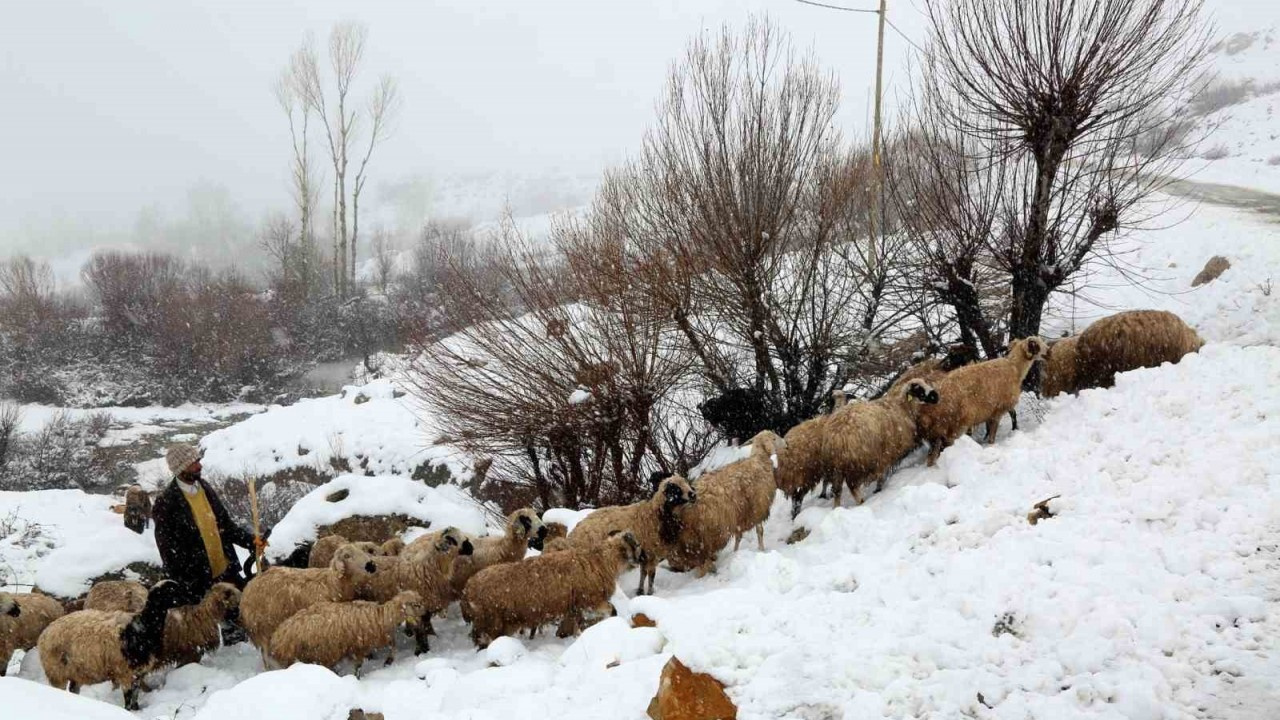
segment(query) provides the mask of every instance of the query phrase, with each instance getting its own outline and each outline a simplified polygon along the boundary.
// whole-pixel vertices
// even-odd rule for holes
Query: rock
[[[1032,512],[1027,515],[1027,520],[1031,525],[1035,525],[1041,520],[1050,518],[1055,516],[1049,507],[1049,502],[1062,496],[1055,495],[1051,497],[1041,501],[1033,506]]]
[[[317,538],[332,534],[341,535],[352,542],[372,542],[381,544],[393,537],[398,537],[408,529],[414,527],[428,528],[431,523],[401,514],[390,515],[357,515],[344,518],[332,524],[317,528]]]
[[[341,489],[325,497],[326,502],[335,503],[340,502],[346,499],[350,493],[348,489]]]
[[[643,613],[637,613],[631,616],[631,625],[633,628],[646,627],[656,627],[656,622]]]
[[[1214,256],[1209,260],[1201,271],[1192,281],[1192,287],[1196,287],[1216,280],[1221,274],[1232,266],[1228,259],[1222,256]]]
[[[367,712],[361,709],[356,708],[349,711],[348,720],[384,720],[384,715],[381,713],[377,713]]]
[[[724,691],[724,686],[710,675],[692,672],[674,656],[663,668],[658,691],[648,706],[647,715],[654,720],[737,720],[736,708]]]
[[[800,526],[802,527],[796,527],[786,540],[786,544],[790,545],[804,540],[809,536],[810,532],[807,528]]]

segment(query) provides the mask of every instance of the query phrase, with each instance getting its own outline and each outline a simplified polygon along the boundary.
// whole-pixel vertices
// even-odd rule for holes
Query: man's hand
[[[253,542],[255,553],[258,555],[262,555],[268,546],[268,542],[263,538],[259,537],[255,537]]]

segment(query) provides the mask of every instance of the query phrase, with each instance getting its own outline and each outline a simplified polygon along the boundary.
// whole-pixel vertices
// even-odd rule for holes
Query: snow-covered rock
[[[298,664],[284,670],[263,673],[231,688],[213,693],[192,720],[225,720],[229,718],[271,718],[275,720],[347,720],[349,712],[355,706],[360,683],[352,676],[340,677],[327,669],[316,665]]]
[[[314,489],[298,501],[272,530],[268,555],[272,559],[284,558],[299,544],[315,540],[318,528],[355,516],[404,515],[439,528],[454,526],[468,533],[481,534],[485,528],[485,513],[465,492],[453,486],[429,487],[420,482],[397,476],[379,476],[343,475]],[[347,495],[337,502],[331,502],[327,499],[344,491]]]
[[[12,677],[0,677],[0,705],[6,718],[17,720],[23,719],[58,720],[133,720],[135,716],[119,707],[53,688],[45,684]]]

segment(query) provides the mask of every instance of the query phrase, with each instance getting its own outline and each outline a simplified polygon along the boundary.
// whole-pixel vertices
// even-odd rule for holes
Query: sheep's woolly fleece
[[[393,514],[402,514],[430,523],[431,527],[439,529],[452,525],[468,533],[481,534],[485,527],[485,514],[479,507],[466,499],[464,492],[454,486],[428,487],[419,482],[397,476],[369,477],[357,475],[344,475],[317,487],[299,500],[272,530],[268,555],[271,560],[285,557],[300,543],[317,540],[317,529],[348,517]],[[329,502],[326,498],[341,490],[347,491],[348,496],[337,502]]]
[[[469,472],[452,449],[445,446],[428,446],[429,431],[421,426],[413,398],[398,391],[393,381],[383,379],[360,386],[348,386],[338,395],[302,400],[288,406],[274,406],[240,423],[211,433],[200,443],[205,452],[203,463],[207,475],[241,477],[251,475],[262,477],[297,468],[311,468],[331,474],[334,461],[345,461],[352,470],[380,475],[412,475],[415,469],[425,463],[446,463],[455,477],[466,476]]]

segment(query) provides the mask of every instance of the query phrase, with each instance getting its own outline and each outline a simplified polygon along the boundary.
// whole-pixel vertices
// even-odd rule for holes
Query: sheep
[[[492,566],[477,573],[465,587],[461,600],[462,616],[472,625],[471,639],[480,648],[487,647],[492,640],[503,635],[514,635],[524,628],[532,629],[551,621],[561,620],[558,637],[576,633],[584,612],[597,610],[606,605],[615,590],[618,577],[629,568],[644,562],[645,550],[634,534],[627,531],[611,531],[601,542],[579,544],[561,552],[549,553],[516,562]]]
[[[1007,356],[958,369],[939,379],[936,387],[941,401],[920,411],[917,424],[918,436],[930,444],[927,466],[933,467],[941,452],[974,425],[985,423],[987,430],[986,443],[993,444],[1000,417],[1015,408],[1020,397],[1022,382],[1031,366],[1044,352],[1045,344],[1041,338],[1034,336],[1011,343]]]
[[[792,501],[792,520],[798,515],[804,496],[821,482],[826,485],[829,480],[822,458],[822,448],[823,428],[830,415],[821,415],[800,423],[787,432],[783,439],[784,446],[778,454],[778,464],[776,472],[777,487]],[[833,413],[846,405],[845,392],[837,390],[833,394]]]
[[[451,603],[459,597],[451,581],[457,558],[470,556],[474,551],[474,545],[466,534],[454,527],[449,527],[441,531],[427,534],[411,542],[398,557],[374,558],[377,565],[390,567],[396,590],[411,590],[417,592],[426,609],[421,624],[413,628],[417,654],[429,651],[428,637],[434,633],[431,616],[445,611]],[[390,586],[379,580],[369,591],[370,599],[384,601],[389,599]]]
[[[344,659],[353,659],[355,663],[354,673],[358,678],[365,659],[380,648],[389,648],[389,654],[384,665],[391,665],[395,659],[395,636],[397,628],[403,625],[412,630],[420,623],[426,612],[422,599],[415,591],[403,591],[384,603],[363,601],[318,603],[302,610],[283,622],[272,635],[269,650],[270,657],[283,668],[298,662],[317,664],[331,669]]]
[[[312,545],[308,560],[308,568],[325,568],[329,566],[337,550],[346,545],[354,545],[364,552],[372,556],[381,554],[379,544],[371,542],[353,542],[341,535],[331,534],[320,538]]]
[[[145,586],[138,582],[125,580],[103,581],[94,584],[86,596],[83,605],[83,609],[110,611],[120,611],[134,613],[139,612],[145,604],[148,592]]]
[[[543,522],[546,532],[543,543],[544,547],[551,542],[567,538],[568,533],[568,529],[565,524],[557,522]]]
[[[37,644],[43,669],[50,685],[78,693],[81,686],[108,681],[123,690],[125,710],[138,711],[139,688],[143,676],[153,668],[162,649],[167,613],[181,602],[185,593],[175,581],[163,580],[151,588],[145,606],[137,614],[115,611],[81,610],[54,620],[42,633]]]
[[[36,593],[22,593],[18,594],[0,593],[0,677],[5,676],[12,654],[17,650],[29,650],[37,645],[38,638],[48,625],[65,614],[62,604],[47,596]]]
[[[533,510],[525,508],[512,513],[507,519],[504,535],[478,538],[473,544],[474,549],[471,555],[457,559],[453,566],[451,581],[455,593],[461,593],[467,581],[479,571],[492,565],[520,560],[524,557],[527,547],[542,551],[547,531],[541,520]]]
[[[1078,336],[1072,336],[1048,344],[1041,360],[1041,381],[1040,394],[1046,398],[1052,398],[1064,392],[1073,393],[1077,391],[1077,379],[1076,364]]]
[[[862,502],[861,487],[874,479],[877,491],[882,489],[888,470],[916,446],[916,418],[924,406],[939,402],[939,391],[923,380],[914,378],[880,399],[848,405],[832,415],[823,427],[822,460],[833,479],[834,490],[833,507],[841,507],[843,488],[847,485],[857,505]]]
[[[763,523],[767,518],[777,486],[774,475],[773,454],[784,446],[784,441],[771,431],[765,431],[752,439],[752,451],[749,457],[707,474],[695,482],[699,502],[685,510],[678,542],[669,549],[667,560],[670,568],[678,573],[696,569],[698,578],[714,570],[716,557],[732,537],[735,541],[734,550],[739,549],[742,533],[755,527],[759,549],[763,550]]]
[[[125,527],[137,534],[141,534],[145,529],[151,520],[152,504],[149,496],[141,486],[135,484],[126,489],[123,518]]]
[[[670,548],[679,541],[684,513],[697,502],[697,493],[682,476],[673,475],[660,481],[652,497],[647,500],[624,506],[614,506],[597,509],[577,524],[567,537],[570,546],[591,548],[599,546],[614,531],[631,531],[644,550],[645,556],[641,566],[640,583],[637,594],[645,594],[646,580],[649,594],[653,593],[657,565],[666,557]]]
[[[198,662],[205,653],[218,648],[221,643],[221,624],[223,620],[234,620],[237,616],[242,593],[233,585],[225,582],[212,585],[199,604],[171,609],[165,623],[163,645],[158,658],[160,663],[178,666]]]
[[[1165,362],[1176,363],[1186,354],[1197,351],[1205,344],[1197,333],[1175,314],[1163,311],[1139,310],[1119,313],[1097,321],[1080,334],[1076,344],[1076,372],[1078,389],[1113,386],[1116,373],[1147,367],[1156,367]]]
[[[699,412],[708,423],[720,431],[733,442],[744,440],[757,434],[763,430],[774,427],[777,420],[777,414],[767,394],[757,388],[734,388],[727,390],[719,395],[705,400],[698,405]]]
[[[339,548],[329,568],[312,568],[302,569],[273,567],[261,573],[246,585],[241,597],[240,610],[242,624],[252,643],[262,651],[265,666],[267,649],[272,634],[283,621],[304,608],[319,602],[349,601],[354,599],[357,587],[377,570],[372,557],[358,548],[349,545]]]

